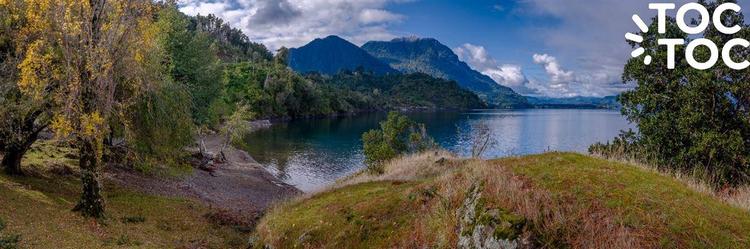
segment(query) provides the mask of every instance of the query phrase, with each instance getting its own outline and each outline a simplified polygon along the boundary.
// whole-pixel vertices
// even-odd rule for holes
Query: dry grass
[[[506,161],[486,162],[479,167],[474,168],[475,177],[484,178],[486,183],[485,190],[500,206],[506,207],[530,220],[534,225],[532,230],[540,247],[555,248],[565,246],[569,246],[573,248],[652,248],[653,245],[649,245],[641,240],[641,236],[617,221],[617,214],[599,205],[579,206],[567,199],[556,198],[550,191],[535,186],[534,182],[522,175],[515,174],[512,170],[512,166],[516,160],[524,160],[519,158]]]
[[[347,178],[346,177],[330,188],[338,188],[363,182],[384,181],[408,181],[427,178],[446,173],[450,168],[457,168],[463,164],[464,160],[459,158],[454,154],[444,150],[435,150],[413,155],[409,155],[401,156],[388,162],[383,165],[384,173],[379,175],[368,174],[364,171]]]

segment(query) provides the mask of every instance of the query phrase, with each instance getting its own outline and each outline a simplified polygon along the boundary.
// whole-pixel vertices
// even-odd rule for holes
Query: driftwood
[[[193,155],[194,161],[193,159],[193,164],[197,169],[208,172],[212,176],[216,176],[215,173],[219,168],[219,165],[224,162],[219,162],[218,157],[217,157],[211,153],[202,153],[200,152]]]

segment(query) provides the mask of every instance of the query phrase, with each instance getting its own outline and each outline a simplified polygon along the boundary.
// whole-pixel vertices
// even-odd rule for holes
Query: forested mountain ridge
[[[405,73],[425,73],[437,77],[456,81],[463,87],[476,93],[492,106],[499,108],[523,108],[530,107],[525,97],[518,94],[509,88],[498,84],[489,77],[470,68],[468,64],[459,60],[458,56],[448,47],[442,44],[438,40],[430,38],[398,38],[390,41],[372,41],[361,46],[364,50],[388,64],[395,69]]]
[[[475,94],[460,87],[456,82],[437,78],[422,73],[377,75],[371,72],[361,69],[357,71],[343,71],[332,76],[320,74],[308,74],[307,78],[323,86],[341,91],[346,91],[351,93],[338,97],[351,103],[365,104],[366,109],[377,110],[458,110],[487,108],[486,104]],[[340,105],[332,103],[332,107]],[[354,100],[355,96],[360,101]],[[363,109],[363,105],[357,108]]]
[[[399,72],[382,62],[357,46],[337,36],[329,36],[322,39],[316,39],[304,46],[297,48],[289,49],[288,63],[291,68],[300,73],[317,72],[332,75],[337,73],[342,70],[348,70],[353,71],[360,67],[379,75]]]
[[[574,97],[562,98],[540,97],[535,97],[527,96],[528,101],[536,108],[576,108],[587,109],[591,108],[596,109],[619,109],[623,106],[617,101],[618,96],[594,97]]]

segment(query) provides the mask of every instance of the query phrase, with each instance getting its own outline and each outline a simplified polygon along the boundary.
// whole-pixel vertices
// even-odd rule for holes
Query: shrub
[[[424,124],[415,123],[407,117],[396,112],[390,112],[386,120],[380,123],[380,129],[371,130],[363,134],[362,138],[366,162],[371,173],[382,174],[382,163],[403,154],[419,152],[427,150],[435,147],[434,141],[426,134],[426,130]]]
[[[590,154],[610,159],[627,160],[633,160],[643,162],[648,162],[646,154],[644,152],[643,146],[639,144],[639,134],[632,130],[628,131],[622,131],[619,136],[614,138],[612,142],[598,143],[591,145],[588,150]]]
[[[17,245],[20,240],[20,235],[5,235],[1,232],[5,229],[5,225],[4,220],[0,219],[0,249],[14,249],[18,247]]]

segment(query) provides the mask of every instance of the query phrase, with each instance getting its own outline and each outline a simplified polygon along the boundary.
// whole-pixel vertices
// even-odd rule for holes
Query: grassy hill
[[[550,248],[568,247],[581,248],[750,248],[750,215],[746,209],[727,204],[710,194],[701,192],[674,178],[632,165],[608,161],[571,153],[552,153],[487,161],[456,159],[444,153],[431,153],[396,160],[388,164],[384,175],[376,177],[363,174],[344,180],[336,188],[276,207],[262,220],[257,229],[258,248],[263,244],[278,248],[454,248],[460,244],[469,248],[481,245],[508,245]]]

